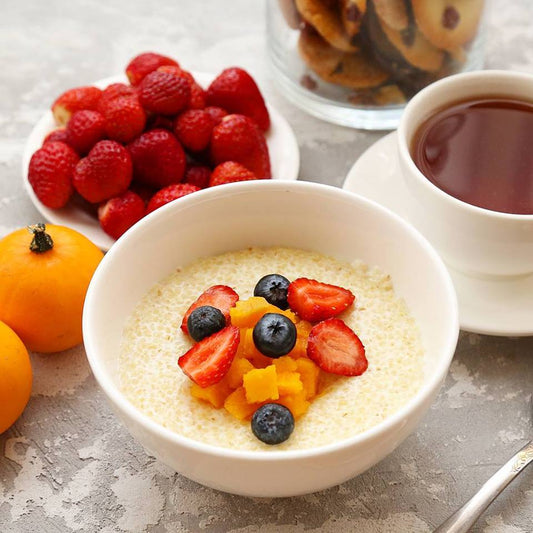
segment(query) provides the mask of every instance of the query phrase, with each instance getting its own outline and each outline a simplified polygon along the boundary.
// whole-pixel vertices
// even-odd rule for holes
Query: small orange
[[[87,288],[94,272],[104,254],[92,242],[78,232],[63,226],[38,224],[28,228],[33,235],[33,240],[26,229],[19,229],[0,240],[0,319],[15,331],[29,350],[46,353],[61,351],[72,347],[82,342],[82,311]]]
[[[13,330],[0,321],[0,434],[7,430],[18,418],[23,411],[30,397],[32,382],[32,371],[28,353],[23,343]]]

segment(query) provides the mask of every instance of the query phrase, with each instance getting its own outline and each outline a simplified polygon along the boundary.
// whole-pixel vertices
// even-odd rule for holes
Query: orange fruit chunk
[[[214,407],[218,409],[224,405],[225,400],[232,390],[225,379],[215,384],[204,388],[203,388],[195,383],[192,383],[190,391],[192,396],[201,400],[203,400],[209,403]]]
[[[232,389],[236,389],[243,384],[243,376],[249,371],[254,369],[254,365],[251,362],[244,358],[235,358],[229,370],[224,379],[227,380],[228,385]]]
[[[228,396],[225,401],[224,404],[225,409],[232,415],[238,419],[241,420],[249,419],[260,405],[256,403],[247,403],[246,394],[244,387],[239,387]]]
[[[299,320],[295,313],[289,310],[283,310],[269,303],[263,297],[252,297],[246,300],[239,300],[234,307],[230,309],[231,324],[241,328],[253,328],[260,318],[267,313],[277,313],[285,316],[295,323]]]
[[[246,400],[250,403],[258,403],[269,400],[277,400],[279,397],[276,368],[273,364],[265,368],[252,370],[243,376],[243,385],[246,392]]]
[[[318,382],[320,373],[320,369],[314,362],[307,358],[303,358],[296,359],[297,368],[303,385],[303,389],[305,393],[305,399],[310,399],[316,396],[318,388]]]
[[[280,396],[289,395],[295,394],[303,391],[303,386],[302,382],[300,378],[300,374],[296,372],[281,372],[277,374],[277,381],[278,391]]]

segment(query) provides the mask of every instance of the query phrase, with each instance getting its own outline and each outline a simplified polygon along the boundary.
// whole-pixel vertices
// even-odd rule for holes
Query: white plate
[[[27,170],[32,154],[40,148],[46,135],[56,127],[52,113],[49,109],[35,125],[25,144],[22,161],[22,173],[25,187],[35,207],[50,222],[70,227],[78,231],[87,237],[101,249],[107,251],[114,242],[101,228],[97,219],[89,213],[77,206],[70,204],[61,209],[53,210],[43,205],[35,195],[32,188],[27,179]],[[266,137],[270,156],[273,179],[296,180],[299,172],[299,149],[294,132],[284,117],[273,107],[267,104],[271,120],[271,125]],[[122,82],[128,83],[126,75],[112,77],[97,81],[93,84],[100,88],[104,88],[111,83]],[[216,76],[209,73],[192,72],[193,76],[203,87],[207,87]]]
[[[531,305],[531,294],[533,294],[533,275],[516,277],[483,279],[466,275],[448,267],[458,296],[460,325],[463,330],[484,334],[502,336],[526,336],[533,335],[533,325]],[[343,185],[343,189],[359,194],[383,205],[409,221],[406,211],[406,196],[408,192],[405,187],[401,172],[397,155],[396,132],[392,132],[372,145],[356,162],[349,172]]]

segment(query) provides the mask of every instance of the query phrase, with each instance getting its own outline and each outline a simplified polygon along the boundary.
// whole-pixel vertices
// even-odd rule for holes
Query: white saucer
[[[38,211],[50,222],[70,227],[78,231],[87,237],[101,249],[107,251],[115,241],[101,229],[97,219],[91,214],[74,205],[68,205],[62,209],[54,210],[43,205],[35,195],[32,188],[27,179],[27,170],[32,154],[40,148],[46,135],[56,127],[52,113],[49,109],[35,125],[26,142],[22,160],[22,175],[24,184],[32,202]],[[274,179],[296,180],[299,172],[299,149],[296,138],[292,129],[284,117],[273,107],[267,104],[271,121],[271,125],[266,137],[271,161],[272,175]],[[120,75],[93,82],[96,87],[103,88],[112,83],[120,82],[129,83],[125,75]],[[197,82],[206,88],[216,76],[210,73],[192,72]]]
[[[483,279],[466,275],[448,267],[458,296],[460,325],[463,330],[482,334],[502,336],[533,336],[533,275],[505,278]],[[407,191],[402,178],[397,155],[396,132],[392,132],[372,145],[357,161],[350,170],[343,185],[343,189],[353,192],[380,203],[405,219],[409,220],[405,212]]]

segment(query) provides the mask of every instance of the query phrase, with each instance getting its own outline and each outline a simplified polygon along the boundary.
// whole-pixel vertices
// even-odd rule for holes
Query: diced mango
[[[248,328],[241,331],[241,343],[243,346],[243,355],[252,363],[255,368],[264,368],[272,364],[272,359],[262,354],[255,346],[253,339],[253,328]]]
[[[225,401],[224,404],[225,409],[232,415],[240,420],[244,420],[250,418],[258,407],[260,405],[253,403],[251,404],[247,402],[246,395],[244,387],[239,387],[228,396]]]
[[[243,383],[246,393],[246,400],[250,403],[256,403],[268,400],[277,400],[279,397],[276,368],[274,365],[270,365],[265,368],[251,370],[243,376]]]
[[[230,388],[232,389],[236,389],[242,385],[243,381],[243,375],[250,371],[254,369],[253,365],[250,361],[245,358],[235,358],[232,363],[230,368],[225,377]]]
[[[313,399],[317,394],[320,369],[314,362],[307,358],[303,357],[296,360],[297,370],[299,372],[305,394],[305,399]]]
[[[296,342],[294,348],[287,355],[294,359],[297,359],[301,357],[305,357],[307,354],[307,346],[309,334],[312,328],[312,324],[304,320],[302,320],[296,324],[297,336]]]
[[[230,394],[231,390],[225,378],[221,381],[213,385],[203,388],[195,383],[192,383],[190,391],[192,396],[201,400],[208,402],[216,408],[221,408],[224,404],[226,397]]]
[[[277,379],[278,391],[280,396],[285,395],[291,395],[303,391],[303,385],[298,372],[279,372],[277,375]]]
[[[239,300],[234,307],[230,309],[231,324],[240,328],[253,328],[260,318],[267,313],[278,313],[286,316],[295,323],[300,319],[290,310],[282,310],[275,306],[269,303],[264,298],[255,296],[245,300]]]
[[[300,417],[307,412],[310,405],[310,402],[305,399],[305,391],[300,392],[292,395],[281,396],[276,402],[286,406],[290,410],[294,417],[296,419]]]
[[[283,356],[273,360],[273,363],[276,367],[278,374],[281,372],[292,372],[296,371],[297,367],[296,361],[292,358],[288,356]]]

